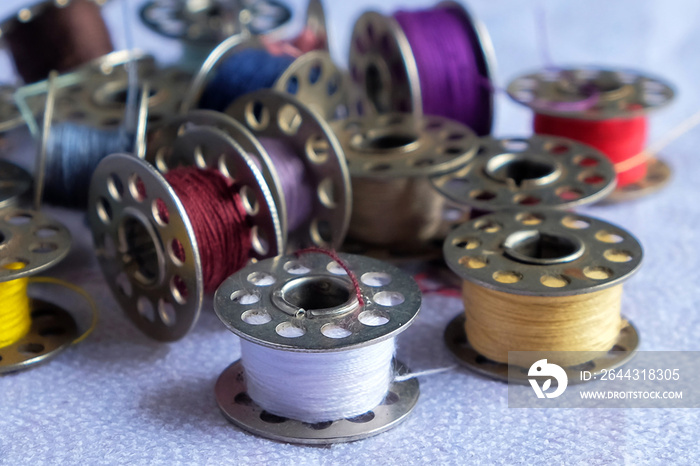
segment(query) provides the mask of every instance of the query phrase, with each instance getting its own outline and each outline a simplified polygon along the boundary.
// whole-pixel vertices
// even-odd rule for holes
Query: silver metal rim
[[[452,172],[434,177],[431,180],[436,189],[453,201],[486,211],[493,211],[526,206],[536,206],[567,209],[596,202],[610,194],[615,189],[616,175],[613,164],[602,153],[591,147],[566,138],[543,136],[533,136],[527,139],[503,139],[481,138],[479,150],[471,162]],[[533,175],[517,180],[508,173],[508,167],[528,163]],[[529,169],[522,166],[521,173]]]
[[[240,2],[227,2],[236,6],[241,4],[239,8],[223,8],[226,13],[212,16],[209,9],[204,9],[199,12],[188,14],[184,6],[185,2],[162,0],[157,0],[146,3],[140,10],[141,19],[149,29],[163,36],[185,40],[189,42],[213,45],[229,37],[240,33],[244,28],[257,35],[270,33],[284,24],[291,18],[291,10],[281,2],[273,0],[244,0]],[[222,7],[221,2],[211,2],[217,3]]]
[[[31,299],[30,305],[32,323],[29,332],[18,341],[11,345],[0,349],[0,374],[8,373],[28,369],[52,359],[69,347],[78,336],[78,330],[74,319],[68,312],[53,304],[39,300]]]
[[[200,313],[203,294],[202,266],[195,234],[183,205],[164,177],[155,167],[128,154],[113,154],[104,159],[98,166],[93,176],[90,188],[88,213],[98,260],[110,288],[124,311],[142,332],[156,340],[173,341],[182,338],[194,326]],[[156,256],[153,273],[148,274],[140,269],[138,252],[132,250],[137,246],[145,246]],[[168,211],[167,223],[159,213],[159,206]],[[135,227],[142,238],[130,238],[127,228],[136,236]],[[143,244],[129,244],[138,239],[143,239]],[[139,187],[141,183],[145,191],[145,196]]]
[[[445,259],[449,267],[463,279],[487,288],[511,294],[541,296],[566,296],[598,291],[621,283],[638,270],[643,256],[642,247],[634,236],[621,228],[598,219],[554,210],[532,210],[514,211],[510,210],[490,214],[468,222],[454,230],[447,238],[444,244]],[[550,249],[546,256],[539,257],[528,252],[528,248]]]
[[[457,360],[471,370],[482,375],[501,381],[528,385],[527,368],[509,367],[509,364],[492,361],[477,353],[469,343],[464,329],[465,321],[465,314],[460,314],[449,322],[444,334],[445,343]],[[636,353],[639,343],[639,336],[635,327],[631,322],[627,320],[627,325],[622,328],[615,344],[605,357],[600,357],[579,365],[563,368],[569,376],[569,381],[579,381],[579,371],[584,370],[590,371],[595,375],[600,375],[603,370],[608,370],[620,367],[630,360]]]
[[[21,197],[29,191],[32,185],[32,177],[27,171],[20,167],[7,161],[0,159],[0,209],[4,209],[16,205]]]
[[[461,123],[439,116],[423,116],[417,117],[411,114],[391,113],[374,117],[354,118],[335,122],[331,124],[344,150],[350,171],[353,176],[380,178],[407,177],[423,177],[453,170],[469,162],[474,156],[478,147],[479,139],[471,129]],[[385,148],[376,147],[382,140],[393,139],[398,143],[394,147]]]
[[[341,71],[332,60],[328,52],[322,51],[313,51],[304,54],[295,60],[276,81],[273,89],[293,95],[311,109],[317,111],[324,118],[328,120],[334,119],[345,102],[344,79]]]
[[[606,199],[604,203],[615,203],[632,201],[638,199],[654,194],[664,188],[670,181],[672,177],[672,169],[667,163],[659,159],[650,159],[648,163],[647,173],[643,179],[637,182],[618,188]]]
[[[519,76],[509,84],[507,91],[511,98],[538,113],[554,116],[587,120],[604,120],[616,118],[630,118],[642,116],[650,111],[668,105],[674,98],[673,88],[661,79],[631,70],[617,70],[592,67],[581,67],[552,70],[544,70]],[[584,103],[591,98],[590,88],[601,91],[600,96],[588,104]],[[580,105],[582,108],[573,109],[565,107],[574,104]]]
[[[183,118],[177,118],[167,126],[168,131],[158,132],[149,144],[148,161],[152,163],[165,175],[172,168],[180,166],[193,166],[203,169],[211,168],[216,169],[225,177],[237,186],[251,226],[252,244],[252,256],[257,260],[275,256],[284,252],[286,236],[283,232],[274,199],[265,179],[255,163],[241,146],[226,133],[213,127],[199,126],[189,126],[182,122]]]
[[[310,424],[273,415],[265,411],[253,402],[247,394],[245,376],[241,362],[237,361],[226,369],[217,380],[215,391],[217,402],[223,414],[228,420],[244,430],[263,437],[284,442],[319,445],[355,441],[387,431],[405,420],[417,404],[420,392],[419,381],[414,378],[399,382],[392,382],[387,395],[381,404],[367,413],[353,418]],[[409,372],[401,362],[393,361],[398,375]]]
[[[15,208],[8,208],[0,211],[0,276],[0,282],[8,281],[29,276],[50,268],[67,256],[71,245],[71,236],[67,228],[60,223],[39,212]],[[22,268],[15,270],[5,267],[14,263],[25,264]]]
[[[324,119],[293,97],[283,93],[267,90],[261,90],[243,96],[235,101],[225,112],[242,123],[257,138],[273,138],[283,141],[295,149],[296,154],[302,159],[315,185],[313,191],[317,193],[310,218],[290,235],[289,248],[312,245],[337,248],[342,244],[348,228],[351,214],[351,185],[343,148]],[[259,113],[256,117],[256,108]]]
[[[368,86],[367,69],[376,69],[379,88],[368,97],[378,114],[394,111],[411,112],[418,116],[422,114],[422,97],[417,65],[408,40],[397,22],[391,17],[370,10],[362,15],[354,24],[349,55],[351,78],[365,92]]]
[[[331,258],[324,254],[312,253],[297,257],[293,255],[279,257],[252,264],[228,278],[217,290],[214,301],[215,311],[224,324],[238,336],[260,345],[288,351],[309,352],[341,351],[374,344],[397,335],[411,324],[421,307],[421,293],[415,281],[407,274],[394,266],[368,257],[340,254],[341,258],[356,275],[365,304],[360,307],[353,286],[346,272]],[[285,287],[302,280],[334,282],[347,290],[348,300],[335,307],[316,311],[299,307],[285,300]],[[329,330],[344,332],[342,337],[330,335]]]

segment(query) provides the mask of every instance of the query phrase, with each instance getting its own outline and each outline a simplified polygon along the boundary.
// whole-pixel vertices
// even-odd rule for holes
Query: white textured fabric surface
[[[457,369],[421,379],[421,398],[412,416],[398,428],[367,440],[324,448],[288,445],[259,438],[237,429],[220,415],[213,396],[213,385],[220,372],[239,356],[239,341],[219,323],[208,303],[199,324],[183,341],[161,345],[144,337],[126,320],[110,295],[93,258],[89,236],[80,214],[54,210],[71,228],[76,239],[70,259],[50,273],[80,284],[98,299],[103,317],[93,337],[39,369],[0,378],[0,464],[201,464],[321,464],[532,463],[603,464],[612,463],[697,464],[700,459],[700,414],[693,410],[508,410],[506,385]],[[646,248],[644,268],[627,283],[622,309],[642,333],[642,350],[700,350],[700,260],[697,229],[700,225],[698,193],[700,129],[669,147],[662,156],[676,168],[672,186],[650,199],[617,206],[587,208],[585,212],[615,222],[635,233]],[[594,63],[634,67],[660,74],[678,85],[678,101],[652,117],[652,137],[657,137],[700,107],[700,3],[692,0],[596,0],[569,2],[542,1],[547,11],[553,60],[561,64]],[[489,27],[497,51],[501,86],[517,74],[542,65],[535,33],[533,9],[538,2],[518,0],[473,0],[469,5]],[[398,356],[416,371],[444,366],[453,362],[441,339],[446,323],[462,309],[457,299],[427,296],[419,319],[398,340]],[[424,7],[431,2],[355,0],[351,2],[326,0],[334,50],[342,59],[355,16],[370,6],[389,12],[398,4]],[[530,133],[530,113],[499,95],[497,135],[520,135]],[[178,46],[135,24],[136,44],[170,62],[178,57]],[[117,46],[124,46],[120,9],[116,0],[106,9]],[[0,15],[6,15],[23,1],[0,1]],[[0,80],[10,79],[9,61],[0,56]],[[290,2],[299,10],[304,0]]]

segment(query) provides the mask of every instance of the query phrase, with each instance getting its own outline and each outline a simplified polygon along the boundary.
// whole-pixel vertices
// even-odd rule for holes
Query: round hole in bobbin
[[[568,153],[570,150],[570,145],[560,142],[556,142],[554,143],[547,143],[545,146],[545,150],[554,155],[562,155]]]
[[[33,216],[29,213],[18,213],[20,214],[15,214],[7,217],[6,220],[10,225],[20,226],[28,224],[32,220]]]
[[[142,202],[147,196],[147,192],[146,187],[141,178],[137,174],[133,174],[129,179],[129,190],[133,199],[137,201]]]
[[[600,230],[595,234],[595,238],[599,241],[606,243],[612,243],[610,244],[619,243],[624,240],[623,236],[610,231],[604,230]]]
[[[206,169],[207,167],[207,163],[205,158],[204,155],[202,146],[198,145],[194,148],[193,153],[194,159],[196,167],[200,169]]]
[[[311,222],[310,228],[311,238],[315,245],[320,246],[326,246],[332,243],[333,238],[332,229],[329,221],[322,219],[316,218]]]
[[[580,179],[586,184],[595,185],[602,183],[607,179],[602,175],[595,173],[593,174],[583,174]]]
[[[159,264],[160,254],[156,246],[158,240],[153,235],[151,231],[140,218],[130,215],[124,217],[119,227],[119,235],[122,243],[126,246],[122,257],[127,265],[127,272],[135,278],[140,283],[147,286],[155,284],[158,280],[160,275],[160,268]]]
[[[144,319],[152,323],[155,322],[155,311],[152,304],[150,300],[144,296],[140,296],[137,300],[137,310],[140,316]]]
[[[322,73],[322,69],[321,65],[317,63],[312,66],[309,70],[308,80],[310,84],[314,85],[315,84],[320,80]]]
[[[351,418],[347,418],[347,421],[360,424],[365,423],[372,421],[375,417],[375,415],[373,411],[369,411],[365,413]]]
[[[340,339],[345,338],[353,334],[351,331],[338,325],[331,323],[326,323],[321,328],[321,333],[325,336],[329,338],[336,339]]]
[[[257,225],[254,225],[251,229],[251,243],[254,251],[260,256],[268,256],[270,249],[270,243],[265,229],[261,228]]]
[[[120,272],[115,278],[115,283],[118,289],[124,297],[131,297],[133,292],[132,286],[127,276],[124,272]]]
[[[247,214],[251,216],[256,216],[260,211],[260,205],[257,198],[255,191],[251,187],[247,185],[243,185],[239,190],[239,194],[244,208]]]
[[[260,415],[260,419],[263,421],[267,423],[275,424],[279,424],[287,421],[287,418],[275,415],[266,411],[262,411]]]
[[[151,208],[153,217],[157,224],[163,227],[167,226],[169,222],[170,216],[167,206],[163,200],[157,197],[152,203]]]
[[[458,263],[463,266],[470,269],[480,269],[486,267],[488,264],[488,259],[484,257],[464,256],[458,260]]]
[[[528,206],[536,205],[540,203],[541,199],[533,195],[521,194],[517,194],[519,195],[514,196],[513,201],[521,205]]]
[[[222,175],[227,178],[235,181],[237,176],[237,168],[234,162],[231,161],[230,158],[225,155],[220,155],[218,162],[218,168]],[[254,158],[250,158],[254,163],[258,161]]]
[[[525,213],[520,213],[516,215],[516,220],[524,225],[531,226],[541,224],[544,220],[544,216],[538,213],[524,212]]]
[[[375,310],[370,311],[365,311],[359,314],[358,319],[362,324],[367,326],[374,327],[381,326],[389,322],[390,316],[387,312]]]
[[[530,154],[511,154],[507,153],[492,157],[486,164],[485,171],[488,176],[497,181],[504,183],[512,184],[517,187],[521,187],[525,185],[543,185],[552,181],[557,178],[559,169],[556,164],[541,157],[537,157]]]
[[[584,268],[583,272],[586,277],[590,279],[597,280],[605,280],[611,278],[613,274],[612,270],[606,267],[598,266],[588,266]]]
[[[335,275],[347,275],[347,271],[340,265],[337,262],[333,261],[327,265],[326,269],[331,273]]]
[[[482,244],[478,239],[471,237],[464,237],[462,238],[454,238],[452,241],[453,246],[463,249],[470,250],[478,248]]]
[[[600,162],[597,158],[590,156],[583,155],[579,155],[574,158],[574,162],[580,166],[589,168],[597,166]]]
[[[373,287],[380,287],[388,285],[392,282],[392,276],[385,272],[368,272],[361,275],[361,280],[365,285]]]
[[[276,278],[272,275],[266,272],[257,271],[250,273],[247,277],[247,281],[252,284],[256,286],[268,286],[273,284],[276,282]]]
[[[572,201],[580,199],[584,194],[581,190],[566,186],[564,187],[560,187],[556,189],[555,194],[560,197],[564,201]]]
[[[492,278],[496,281],[500,283],[507,284],[512,284],[521,281],[523,277],[520,273],[512,271],[497,271],[492,274]]]
[[[497,197],[496,193],[486,190],[475,190],[471,192],[470,193],[470,197],[473,199],[481,201],[490,201],[496,198]]]
[[[328,160],[330,151],[330,144],[327,139],[320,135],[314,135],[307,139],[305,146],[306,157],[312,162],[318,164],[323,164]]]
[[[320,421],[322,422],[312,423],[305,423],[307,422],[302,423],[302,424],[311,429],[316,431],[320,430],[324,430],[331,426],[332,425],[334,421]]]
[[[296,134],[301,126],[303,121],[302,117],[298,109],[294,106],[290,104],[285,104],[279,111],[277,117],[277,123],[280,129],[286,134],[292,136]]]
[[[390,132],[375,132],[367,134],[362,137],[357,138],[352,142],[356,149],[372,152],[381,152],[402,150],[406,150],[419,139],[417,135],[413,133],[394,131]]]
[[[177,315],[176,317],[176,312],[172,304],[165,300],[161,298],[158,303],[158,315],[162,323],[169,327],[175,326]]]
[[[604,257],[611,262],[622,263],[632,261],[633,257],[631,253],[627,251],[618,249],[609,249],[604,252]]]
[[[173,298],[178,304],[182,305],[186,304],[188,296],[189,291],[187,285],[184,280],[178,275],[174,275],[171,280],[169,285],[170,293]]]
[[[155,160],[155,164],[158,170],[163,174],[167,173],[169,169],[167,161],[172,152],[172,147],[161,147],[156,151]]]
[[[270,322],[272,318],[266,310],[262,309],[255,309],[253,310],[249,310],[242,313],[241,318],[244,322],[250,325],[263,325]]]
[[[544,286],[552,288],[559,288],[564,287],[570,283],[570,280],[566,277],[562,275],[544,275],[540,277],[540,281]]]
[[[488,233],[495,233],[501,230],[501,225],[494,221],[489,219],[479,219],[474,224],[474,228],[481,231]]]
[[[295,259],[284,264],[283,269],[288,273],[295,275],[303,275],[308,273],[312,270],[298,262]]]
[[[523,152],[529,147],[529,143],[525,140],[519,139],[509,139],[501,141],[502,147],[506,150],[512,152]]]
[[[290,322],[281,322],[275,329],[276,333],[281,336],[287,338],[297,338],[303,336],[306,332],[305,328],[300,325]]]
[[[185,263],[186,259],[186,255],[184,247],[179,239],[175,238],[168,244],[168,252],[171,259],[173,263],[177,266],[181,266]]]
[[[376,63],[372,62],[367,65],[365,72],[365,86],[366,96],[375,107],[378,112],[382,113],[387,110],[383,104],[383,101],[382,97],[384,93],[384,86],[380,70]]]
[[[561,221],[562,225],[568,228],[577,230],[584,229],[588,228],[590,226],[590,222],[582,218],[572,215],[566,215]]]
[[[332,78],[328,80],[326,92],[329,97],[333,96],[337,93],[340,88],[342,82],[342,78],[339,74],[335,74]]]
[[[230,299],[234,303],[242,305],[250,305],[258,303],[260,300],[260,295],[257,291],[241,290],[237,290],[231,294]]]
[[[290,95],[295,95],[298,93],[299,89],[299,83],[298,79],[296,75],[294,75],[289,78],[287,82],[286,89],[287,93],[292,94]]]
[[[39,243],[34,243],[31,245],[29,247],[30,252],[40,254],[45,254],[57,251],[59,246],[55,243],[47,242],[41,242]]]
[[[45,345],[38,343],[26,343],[18,346],[18,352],[28,355],[36,355],[42,353],[45,349]]]
[[[108,191],[110,195],[115,201],[119,201],[122,199],[124,191],[124,186],[119,176],[112,172],[108,177],[107,183]]]
[[[332,178],[328,177],[322,180],[318,185],[317,193],[319,199],[324,206],[330,209],[334,209],[337,205],[336,200],[337,199],[336,186]]]
[[[43,226],[37,229],[33,234],[38,238],[45,239],[55,237],[59,231],[58,227],[49,225],[47,226]]]
[[[26,268],[29,263],[29,261],[25,259],[19,258],[3,258],[0,262],[1,267],[7,270],[13,270],[17,271]]]
[[[570,262],[579,258],[584,253],[584,246],[580,239],[572,235],[567,235],[536,230],[521,230],[508,235],[503,245],[505,255],[514,260],[524,263],[542,265],[556,264]]]
[[[395,291],[382,291],[373,295],[373,301],[380,305],[388,307],[392,306],[396,306],[401,304],[405,301],[405,297],[402,293]]]
[[[254,101],[247,104],[245,110],[245,121],[250,127],[256,130],[262,130],[268,127],[270,120],[270,111],[261,101]]]
[[[98,216],[103,223],[107,225],[111,224],[113,212],[111,205],[107,199],[103,197],[100,197],[97,202],[96,209]]]

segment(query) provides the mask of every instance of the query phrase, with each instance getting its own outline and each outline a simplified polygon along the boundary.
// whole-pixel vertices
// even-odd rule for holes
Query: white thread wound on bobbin
[[[241,360],[244,367],[248,394],[256,404],[272,414],[309,423],[328,421],[354,417],[369,411],[379,405],[385,397],[393,377],[392,361],[396,343],[392,338],[376,344],[352,350],[317,353],[293,352],[271,349],[241,339]]]

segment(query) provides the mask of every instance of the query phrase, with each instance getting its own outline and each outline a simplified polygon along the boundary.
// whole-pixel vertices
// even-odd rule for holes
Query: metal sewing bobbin
[[[30,276],[47,269],[61,261],[69,253],[71,242],[70,233],[63,225],[36,211],[11,208],[0,210],[0,283]],[[0,374],[26,369],[51,359],[70,346],[78,336],[77,324],[70,313],[56,305],[39,299],[30,299],[31,325],[29,332],[12,345],[0,348]],[[22,264],[21,268],[8,267],[12,264]]]
[[[594,218],[553,210],[512,210],[493,213],[461,225],[448,236],[444,244],[444,256],[449,267],[460,277],[481,287],[513,295],[538,296],[555,298],[596,292],[621,284],[639,269],[643,256],[642,247],[634,236],[619,227]],[[447,346],[456,357],[470,369],[492,378],[527,383],[527,370],[509,374],[508,364],[493,361],[479,354],[470,344],[465,331],[465,315],[461,314],[448,324],[444,336]],[[585,363],[585,369],[597,374],[603,370],[618,367],[633,357],[639,343],[639,336],[631,321],[622,321],[626,325],[620,330],[618,339],[608,353]],[[579,369],[578,365],[564,368],[573,375]],[[550,347],[538,351],[552,351]]]
[[[315,50],[303,54],[294,60],[274,84],[272,90],[291,94],[326,119],[334,119],[347,105],[347,95],[345,91],[347,82],[342,71],[335,64],[327,51]],[[245,49],[264,49],[263,43],[257,38],[245,34],[228,38],[216,47],[207,58],[195,76],[182,104],[181,111],[186,112],[197,107],[206,86],[222,62],[231,56]]]
[[[431,185],[429,177],[448,172],[467,163],[473,158],[478,146],[478,139],[475,133],[465,125],[439,116],[417,116],[407,113],[393,113],[373,117],[345,119],[331,124],[345,152],[352,179],[353,209],[348,236],[350,241],[345,245],[349,250],[375,254],[374,249],[389,249],[394,260],[407,256],[438,255],[441,250],[441,242],[449,229],[444,214],[448,206],[445,199]],[[377,205],[382,196],[395,205]]]
[[[395,19],[377,12],[370,11],[363,14],[355,23],[351,39],[350,54],[350,70],[353,81],[364,91],[378,113],[399,112],[412,112],[418,115],[422,113],[421,85],[415,58],[408,39]],[[481,67],[480,74],[490,81],[495,68],[495,55],[491,40],[485,27],[460,3],[452,1],[443,1],[438,4],[436,8],[452,9],[461,15],[466,26],[474,31],[479,46],[475,52],[480,56]],[[494,104],[492,95],[488,113],[484,118],[492,125]]]
[[[184,1],[170,0],[153,0],[145,4],[141,9],[141,19],[152,31],[167,37],[179,39],[189,43],[213,46],[230,37],[242,33],[241,25],[254,34],[268,34],[284,24],[291,18],[291,10],[281,2],[274,0],[189,0]]]
[[[661,80],[636,71],[603,69],[590,67],[555,70],[545,70],[520,76],[512,81],[507,88],[508,93],[513,100],[532,109],[536,113],[557,117],[581,120],[598,121],[617,119],[630,119],[643,116],[651,111],[667,105],[673,100],[674,92],[671,86]],[[607,198],[611,203],[636,199],[656,192],[667,184],[671,175],[671,168],[660,159],[651,159],[648,163],[647,175],[641,180],[619,188]],[[581,104],[580,108],[572,104]],[[595,101],[591,100],[592,96],[596,97]]]
[[[178,340],[188,333],[198,319],[203,299],[203,275],[198,243],[191,222],[180,200],[161,172],[150,164],[131,155],[115,154],[103,160],[97,168],[91,182],[88,215],[100,265],[114,295],[124,311],[140,330],[150,337],[162,341]],[[284,251],[284,238],[275,201],[263,175],[244,149],[225,132],[217,128],[176,123],[165,128],[178,128],[175,138],[160,141],[155,157],[162,172],[181,165],[218,169],[223,175],[236,183],[251,227],[252,259],[256,260],[277,255]],[[163,216],[163,210],[167,211],[167,220]]]
[[[481,138],[475,157],[457,170],[434,176],[431,180],[436,189],[454,202],[471,207],[474,213],[492,212],[512,208],[530,208],[534,207],[568,209],[599,201],[612,192],[616,183],[616,174],[613,166],[607,157],[592,147],[566,138],[546,136],[533,136],[528,138],[505,139]]]
[[[400,269],[371,258],[346,254],[339,255],[358,278],[364,306],[359,304],[355,289],[345,270],[336,262],[324,254],[311,253],[300,256],[291,255],[265,260],[249,266],[228,278],[216,292],[214,306],[217,314],[224,324],[238,336],[255,344],[283,351],[314,353],[346,351],[374,344],[396,336],[411,324],[421,307],[421,293],[412,278]],[[367,413],[351,419],[340,419],[310,424],[270,414],[255,404],[247,393],[246,376],[240,359],[227,368],[220,376],[215,387],[217,401],[224,416],[238,426],[257,435],[281,441],[309,444],[326,444],[358,440],[390,429],[406,418],[419,399],[419,383],[415,378],[391,383],[386,397],[382,403]],[[394,360],[394,367],[398,374],[406,373],[407,369],[401,362]]]
[[[337,248],[343,243],[348,229],[352,207],[351,183],[343,148],[331,128],[322,117],[296,98],[284,93],[267,90],[261,90],[244,95],[231,104],[226,113],[241,122],[257,139],[268,138],[280,140],[294,150],[294,154],[303,160],[308,174],[308,179],[313,186],[315,194],[312,215],[293,232],[289,232],[289,251],[312,245],[322,247]],[[280,188],[279,195],[283,196]]]

